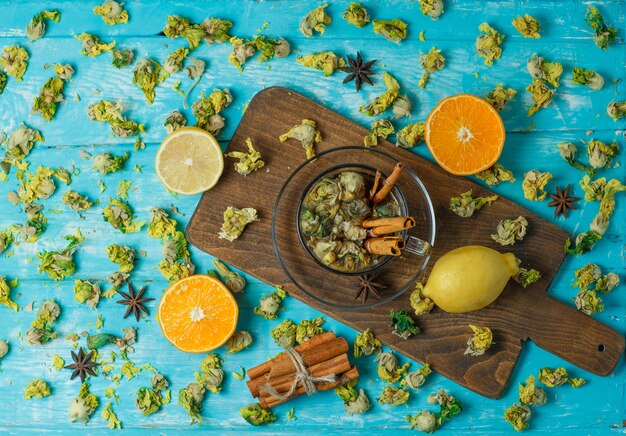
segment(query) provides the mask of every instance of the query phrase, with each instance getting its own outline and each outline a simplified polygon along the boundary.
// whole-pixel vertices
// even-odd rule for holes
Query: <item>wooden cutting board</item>
[[[379,147],[414,170],[421,178],[432,199],[438,227],[434,251],[425,273],[425,278],[439,256],[456,247],[473,244],[484,245],[503,251],[512,251],[527,266],[540,269],[542,279],[525,290],[511,280],[496,302],[482,310],[465,314],[449,314],[436,308],[429,314],[418,318],[422,333],[405,341],[392,334],[388,319],[390,309],[411,311],[408,292],[390,303],[358,311],[343,311],[324,306],[313,300],[291,283],[277,261],[271,239],[271,223],[274,204],[279,190],[292,171],[305,160],[305,152],[296,141],[279,142],[278,137],[305,118],[315,120],[324,140],[316,147],[319,152],[335,147],[361,145],[368,130],[332,111],[286,88],[274,87],[259,92],[250,103],[229,145],[229,149],[246,150],[245,139],[250,137],[268,166],[244,178],[234,171],[232,160],[227,159],[225,171],[217,186],[203,195],[187,228],[188,239],[196,247],[272,285],[283,285],[291,295],[359,331],[370,328],[383,343],[411,359],[430,364],[433,370],[478,393],[496,399],[503,393],[521,351],[521,342],[531,339],[540,347],[592,373],[605,376],[612,372],[624,349],[624,339],[619,333],[573,308],[548,296],[546,292],[565,256],[563,246],[568,235],[555,225],[504,198],[483,209],[472,218],[462,219],[449,211],[449,199],[471,189],[475,195],[485,196],[493,193],[467,179],[450,175],[425,159],[383,140]],[[241,237],[233,243],[217,238],[226,206],[257,208],[261,221],[249,225]],[[529,223],[529,230],[524,242],[503,248],[490,238],[500,220],[524,215]],[[464,356],[466,342],[471,333],[468,324],[488,326],[493,330],[495,343],[484,356],[477,357]]]

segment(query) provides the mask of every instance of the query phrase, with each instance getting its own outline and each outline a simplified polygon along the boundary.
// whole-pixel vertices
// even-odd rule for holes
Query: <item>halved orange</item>
[[[193,275],[178,281],[170,285],[161,298],[157,315],[157,320],[166,339],[181,351],[199,353],[211,351],[223,345],[234,334],[237,324],[239,310],[234,297],[222,282],[215,278],[205,275]]]
[[[496,163],[502,152],[505,140],[505,129],[501,118],[496,110],[488,102],[481,98],[470,94],[460,94],[445,98],[433,109],[426,120],[425,129],[425,140],[430,151],[436,162],[446,171],[455,175],[470,175],[486,170]]]

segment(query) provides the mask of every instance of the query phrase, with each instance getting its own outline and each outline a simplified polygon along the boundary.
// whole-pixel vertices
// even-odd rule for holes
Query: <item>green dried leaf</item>
[[[368,105],[362,106],[359,108],[359,112],[363,113],[369,116],[377,115],[382,113],[390,107],[400,95],[400,87],[396,79],[392,75],[387,72],[385,72],[383,76],[383,81],[387,89],[384,93],[374,98]]]
[[[380,353],[376,358],[374,362],[378,362],[378,367],[377,369],[379,377],[384,381],[391,383],[399,382],[402,377],[407,371],[410,366],[410,362],[408,362],[401,367],[397,363],[397,359],[392,351]]]
[[[512,172],[506,169],[501,165],[497,163],[492,167],[475,175],[478,179],[483,180],[487,185],[491,186],[495,186],[504,181],[511,182],[516,182]]]
[[[81,54],[91,57],[99,56],[101,54],[105,52],[109,52],[116,46],[116,40],[108,44],[100,40],[97,36],[87,33],[83,33],[74,37],[82,42],[82,47]]]
[[[382,346],[382,344],[374,335],[368,328],[362,332],[358,334],[355,340],[354,345],[354,357],[359,358],[362,356],[369,356],[375,353],[380,353]]]
[[[472,356],[481,356],[490,348],[493,343],[493,337],[491,329],[487,327],[481,327],[470,324],[469,327],[473,330],[473,335],[468,339],[467,343],[467,347],[464,353],[466,355],[468,354]]]
[[[477,37],[475,44],[478,55],[485,59],[484,64],[488,66],[493,65],[494,60],[500,59],[502,52],[501,45],[504,39],[504,35],[501,34],[485,22],[479,25],[479,31],[484,32]]]
[[[441,70],[445,67],[445,58],[441,54],[441,50],[436,48],[437,47],[432,47],[428,53],[424,54],[420,52],[420,63],[424,72],[422,77],[419,82],[419,87],[424,88],[428,80],[431,73]]]
[[[58,22],[61,16],[60,12],[57,10],[53,10],[49,11],[45,10],[33,16],[31,20],[27,26],[25,32],[27,37],[32,41],[39,39],[45,34],[46,28],[46,21]]]
[[[18,82],[22,82],[22,78],[26,71],[28,66],[29,54],[25,49],[17,45],[6,46],[2,51],[2,54],[0,58],[0,65],[7,75],[15,77]]]
[[[348,7],[343,13],[342,16],[348,23],[360,28],[364,27],[366,25],[370,22],[370,17],[365,7],[361,4],[357,2],[351,2]]]
[[[157,84],[161,83],[165,78],[161,71],[162,69],[161,65],[157,62],[149,58],[146,58],[141,60],[137,63],[133,72],[133,83],[142,90],[149,104],[154,103],[155,94],[154,90]]]
[[[474,212],[481,209],[485,204],[490,204],[499,198],[499,196],[495,195],[487,197],[480,197],[472,198],[472,190],[460,194],[460,197],[452,197],[450,200],[450,210],[458,216],[467,218],[473,216]]]
[[[246,407],[240,409],[241,416],[250,424],[256,426],[272,423],[277,419],[273,412],[262,408],[258,403],[254,404],[250,404]]]
[[[526,234],[528,222],[522,215],[515,219],[505,219],[500,221],[496,229],[496,233],[491,235],[492,239],[504,246],[507,245],[514,245],[516,241],[522,241]]]
[[[527,422],[531,416],[531,410],[528,406],[516,403],[507,409],[504,414],[504,419],[512,425],[516,431],[521,431],[529,427]]]
[[[105,0],[102,4],[94,7],[93,10],[94,14],[100,16],[106,24],[111,26],[118,24],[127,23],[129,18],[128,12],[125,10],[123,8],[124,3],[119,3],[114,0]]]
[[[294,346],[296,342],[296,334],[297,326],[290,320],[285,320],[280,324],[276,327],[270,331],[270,335],[275,341],[278,345],[284,348],[288,348]]]
[[[419,334],[421,330],[418,326],[414,325],[415,321],[404,310],[396,311],[392,308],[390,311],[390,323],[394,328],[392,333],[406,340],[409,336]]]
[[[370,147],[378,145],[378,138],[387,139],[387,137],[395,132],[395,130],[390,120],[386,119],[378,119],[373,122],[371,126],[371,130],[369,134],[364,138],[364,145]]]
[[[240,174],[245,176],[264,167],[265,163],[262,159],[261,153],[254,149],[251,139],[247,137],[246,144],[249,151],[245,152],[234,151],[224,154],[228,157],[239,159],[239,162],[234,164],[235,170]]]
[[[143,220],[139,222],[134,222],[135,216],[129,204],[120,199],[114,198],[109,199],[109,205],[102,210],[102,214],[105,221],[109,223],[113,227],[119,230],[123,233],[134,233],[139,231],[144,224]]]
[[[24,388],[25,393],[24,398],[29,399],[33,397],[39,398],[43,398],[48,396],[51,394],[51,390],[48,384],[44,380],[38,379],[34,379],[27,384]]]
[[[326,14],[325,9],[329,4],[323,4],[309,12],[301,21],[299,27],[300,32],[304,34],[307,37],[313,37],[313,32],[317,32],[323,36],[326,26],[332,23],[332,20],[330,16]]]
[[[485,97],[486,101],[490,103],[497,111],[501,111],[506,105],[515,95],[518,92],[512,88],[504,89],[501,83]]]
[[[585,19],[589,26],[595,33],[593,37],[594,42],[600,49],[607,50],[610,44],[616,41],[617,35],[617,29],[612,26],[605,24],[604,20],[598,9],[594,6],[588,6]]]
[[[374,20],[372,21],[374,33],[379,34],[388,40],[394,42],[398,44],[407,37],[407,29],[408,25],[403,21],[399,19],[393,19],[391,20]]]
[[[541,28],[540,24],[537,19],[527,14],[523,16],[519,16],[513,19],[512,24],[524,38],[532,38],[536,39],[540,37],[539,31],[540,32]]]
[[[324,72],[324,76],[330,76],[338,69],[346,66],[345,60],[339,57],[330,51],[325,52],[320,52],[296,57],[297,62],[306,67],[313,68]]]
[[[325,321],[323,317],[319,317],[312,320],[304,320],[300,322],[296,329],[296,342],[300,345],[312,338],[319,335],[324,333],[324,329],[321,327]]]

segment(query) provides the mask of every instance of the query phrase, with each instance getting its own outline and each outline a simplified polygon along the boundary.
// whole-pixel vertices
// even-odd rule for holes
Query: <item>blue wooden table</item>
[[[64,236],[80,228],[86,239],[77,255],[79,267],[73,278],[105,280],[116,268],[103,251],[111,243],[126,244],[144,253],[131,276],[136,285],[147,285],[149,297],[159,298],[168,283],[157,270],[162,255],[160,243],[143,232],[123,235],[102,220],[101,209],[116,192],[119,180],[133,180],[129,201],[140,219],[148,221],[150,207],[177,207],[182,214],[175,217],[184,226],[199,198],[170,195],[155,176],[153,163],[156,150],[165,135],[162,123],[171,110],[182,109],[182,99],[170,86],[180,79],[185,90],[191,82],[181,71],[158,86],[153,105],[147,105],[141,91],[132,84],[132,68],[117,70],[110,65],[110,54],[90,59],[80,54],[80,44],[73,36],[86,31],[135,51],[137,58],[149,56],[160,61],[185,42],[159,36],[168,15],[181,14],[196,22],[212,16],[234,21],[232,34],[250,38],[268,22],[263,34],[285,37],[294,49],[290,57],[260,64],[251,58],[241,74],[227,60],[230,44],[203,45],[191,55],[207,61],[207,70],[189,101],[214,88],[230,88],[235,102],[225,111],[226,127],[219,138],[224,148],[237,125],[247,101],[262,88],[275,85],[289,86],[369,128],[371,119],[359,113],[357,108],[382,91],[382,71],[390,70],[415,102],[412,119],[398,120],[397,127],[423,119],[442,97],[462,92],[484,95],[501,82],[519,92],[502,113],[508,137],[501,163],[515,173],[516,183],[499,185],[494,190],[573,233],[585,230],[598,209],[597,203],[584,203],[566,219],[553,219],[546,202],[529,202],[522,197],[521,182],[524,172],[534,168],[554,174],[549,190],[572,182],[579,197],[581,174],[559,157],[557,142],[588,139],[617,140],[623,149],[623,122],[614,123],[604,112],[610,100],[626,100],[625,47],[618,43],[604,51],[595,46],[583,17],[590,2],[545,0],[488,2],[476,0],[445,1],[446,13],[436,22],[421,15],[416,0],[363,1],[374,19],[400,18],[409,23],[409,37],[398,46],[374,34],[370,26],[358,30],[339,17],[347,1],[331,2],[328,11],[334,20],[324,35],[306,39],[297,30],[300,19],[320,1],[175,1],[127,2],[130,23],[109,27],[90,11],[97,1],[0,2],[0,48],[18,43],[31,53],[23,83],[11,78],[0,100],[0,131],[11,132],[22,122],[41,131],[46,143],[37,145],[28,159],[32,169],[39,165],[73,167],[81,171],[69,188],[61,184],[54,195],[43,202],[49,227],[37,243],[13,246],[14,256],[0,256],[0,275],[19,280],[16,300],[23,308],[34,302],[34,310],[14,312],[0,305],[0,338],[10,341],[11,351],[0,364],[0,432],[63,431],[106,432],[100,412],[107,400],[103,391],[113,385],[121,399],[112,406],[128,432],[160,431],[277,432],[408,433],[405,415],[427,408],[426,395],[443,387],[460,400],[465,410],[439,430],[445,434],[494,434],[514,431],[502,418],[505,409],[518,399],[517,384],[544,366],[564,366],[574,375],[587,379],[585,387],[547,389],[548,404],[535,408],[528,433],[587,434],[623,433],[626,416],[626,370],[622,359],[612,376],[594,377],[527,342],[503,399],[491,401],[434,374],[406,406],[393,408],[375,403],[383,387],[372,359],[359,360],[360,382],[372,401],[372,410],[365,415],[345,416],[341,401],[331,392],[302,397],[276,408],[278,422],[263,428],[250,427],[240,416],[239,408],[252,401],[244,383],[229,374],[242,366],[248,369],[280,351],[268,334],[283,319],[301,320],[317,317],[320,313],[289,297],[277,322],[251,314],[261,295],[273,289],[249,276],[246,291],[237,296],[241,314],[239,328],[253,332],[254,346],[233,356],[220,349],[226,375],[222,393],[205,398],[202,426],[191,426],[183,409],[176,404],[178,390],[190,383],[204,356],[181,353],[164,340],[153,316],[136,323],[132,317],[122,320],[123,309],[112,299],[103,299],[94,311],[73,299],[73,279],[55,283],[37,272],[36,252],[61,248]],[[119,333],[122,327],[138,326],[138,341],[130,357],[137,366],[149,362],[170,379],[174,401],[150,417],[143,418],[134,403],[137,387],[148,386],[151,373],[145,372],[117,386],[104,377],[90,378],[91,388],[102,404],[87,426],[68,422],[68,408],[80,385],[66,370],[58,372],[51,367],[54,353],[70,360],[71,342],[63,338],[70,333],[94,332],[98,315],[104,317],[102,332]],[[570,304],[577,291],[571,287],[574,270],[591,261],[626,278],[625,243],[626,199],[621,196],[608,233],[587,256],[567,258],[549,293]],[[341,85],[342,73],[329,77],[296,63],[296,55],[328,50],[347,56],[360,51],[366,59],[378,59],[376,85],[357,94],[352,85]],[[565,71],[553,103],[531,118],[525,117],[531,96],[523,90],[530,81],[525,62],[534,53],[562,63]],[[100,100],[122,100],[131,118],[146,124],[146,150],[133,152],[134,139],[122,140],[110,136],[107,125],[91,122],[85,114],[90,103]],[[46,63],[69,63],[77,70],[55,119],[50,123],[30,113],[33,98],[52,72],[43,68]],[[42,301],[53,297],[64,310],[56,326],[62,337],[38,348],[22,341]],[[473,49],[479,23],[486,21],[506,35],[502,58],[487,68]],[[604,297],[605,310],[594,316],[622,333],[626,332],[624,285]],[[132,153],[125,170],[102,177],[78,152]],[[447,68],[432,75],[426,89],[419,89],[419,54],[435,46],[443,50]],[[57,7],[63,15],[59,23],[50,23],[45,37],[30,44],[23,30],[34,13]],[[4,198],[18,186],[14,175],[0,187],[0,229],[25,221],[26,215]],[[79,216],[61,204],[62,193],[68,188],[100,199],[101,204]],[[604,88],[598,92],[570,83],[574,66],[597,70],[607,79]],[[523,39],[510,24],[514,17],[526,13],[537,17],[544,29],[540,40]],[[623,0],[596,1],[607,21],[619,29],[619,39],[624,38],[625,8]],[[24,400],[23,388],[32,378],[42,378],[52,386],[52,396],[42,399]],[[357,332],[329,318],[325,326],[352,341]],[[624,154],[617,159],[622,166],[603,171],[601,175],[626,182]],[[192,249],[198,273],[211,268],[212,257]],[[423,144],[413,151],[431,160]],[[294,406],[297,420],[287,420],[286,413]],[[99,179],[108,189],[100,194]],[[147,304],[154,315],[157,303]],[[615,88],[612,79],[623,79]],[[423,30],[426,42],[418,40]]]

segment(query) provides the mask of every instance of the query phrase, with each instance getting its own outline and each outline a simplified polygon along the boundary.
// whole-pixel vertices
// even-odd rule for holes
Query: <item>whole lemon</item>
[[[515,256],[511,253],[502,254],[495,250],[482,246],[465,246],[450,251],[439,258],[435,264],[424,288],[422,294],[433,300],[436,305],[445,311],[453,313],[460,313],[478,310],[490,304],[500,295],[510,278],[518,272],[518,266]]]

